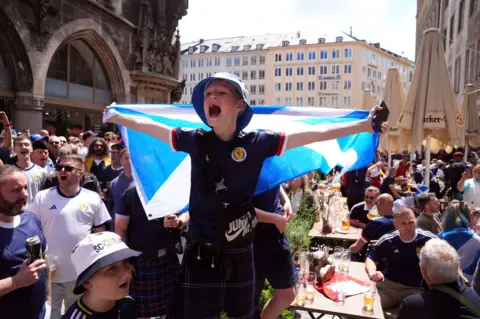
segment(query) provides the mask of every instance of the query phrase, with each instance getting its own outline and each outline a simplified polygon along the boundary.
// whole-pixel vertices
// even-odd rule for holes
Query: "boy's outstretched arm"
[[[310,131],[296,132],[287,134],[287,142],[286,149],[291,149],[316,142],[318,142],[335,139],[346,136],[365,132],[369,132],[373,133],[372,120],[373,116],[376,111],[382,109],[378,106],[375,106],[370,112],[368,119],[358,121],[354,122],[322,125]],[[382,132],[385,132],[388,128],[388,123],[382,123]]]

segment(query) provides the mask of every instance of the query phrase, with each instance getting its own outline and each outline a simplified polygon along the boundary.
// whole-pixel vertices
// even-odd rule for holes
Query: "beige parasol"
[[[386,81],[385,88],[383,96],[383,100],[389,109],[390,113],[389,118],[389,122],[392,123],[387,134],[382,138],[382,142],[386,140],[387,147],[389,155],[389,159],[388,162],[390,167],[392,151],[396,152],[400,151],[398,145],[397,140],[400,130],[397,124],[399,119],[402,108],[404,104],[404,92],[402,83],[398,69],[394,68],[390,68],[388,71]]]
[[[458,144],[461,140],[461,136],[459,128],[462,124],[461,117],[458,111],[448,75],[441,35],[439,29],[428,29],[424,32],[412,80],[398,124],[400,128],[400,137],[411,135],[413,149],[421,151],[421,142],[427,138],[426,158],[428,164],[430,161],[431,137],[437,138],[444,143]],[[430,171],[426,169],[425,183],[429,185],[430,179],[429,175]]]
[[[370,89],[366,89],[363,91],[362,100],[362,110],[369,110],[373,108],[374,104],[374,100],[372,95]]]
[[[480,120],[476,108],[475,96],[474,87],[472,84],[467,84],[465,87],[461,105],[460,112],[465,123],[462,129],[462,136],[465,136],[465,159],[468,155],[468,146],[470,145],[473,147],[480,147]]]

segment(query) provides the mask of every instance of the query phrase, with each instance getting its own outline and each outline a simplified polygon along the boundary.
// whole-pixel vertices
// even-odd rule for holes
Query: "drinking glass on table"
[[[340,271],[341,260],[342,262],[343,251],[344,251],[343,247],[337,246],[335,247],[334,248],[334,257],[336,270]]]
[[[345,281],[344,276],[337,276],[335,280],[335,286],[337,295],[337,299],[334,302],[335,304],[339,306],[343,306],[345,303],[346,294],[345,289],[345,285],[344,287]]]
[[[350,264],[351,260],[351,252],[348,250],[344,250],[342,257],[341,266],[341,271],[347,274],[349,273]]]
[[[376,293],[376,284],[373,280],[369,285],[369,289],[368,291],[364,293],[364,302],[363,311],[365,314],[372,315],[374,311],[374,305]]]
[[[306,281],[307,285],[306,286],[306,301],[313,303],[314,299],[316,282],[317,278],[316,273],[314,272],[310,272],[307,274]]]

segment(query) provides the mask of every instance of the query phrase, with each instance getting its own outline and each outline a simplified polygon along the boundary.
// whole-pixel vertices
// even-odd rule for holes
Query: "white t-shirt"
[[[31,203],[36,195],[41,189],[44,184],[47,180],[49,176],[48,171],[44,168],[35,164],[31,164],[33,165],[28,168],[23,170],[25,175],[27,179],[27,185],[28,197],[27,204]]]
[[[73,197],[66,197],[58,192],[58,187],[54,187],[39,192],[30,206],[30,210],[39,217],[41,222],[43,231],[49,245],[49,253],[58,257],[58,262],[54,282],[59,283],[69,282],[76,280],[77,276],[74,266],[71,260],[71,253],[78,242],[88,236],[91,232],[93,227],[99,227],[112,220],[102,200],[98,194],[89,190],[83,188]]]
[[[465,181],[463,197],[464,197],[464,202],[468,204],[470,207],[475,209],[480,208],[480,182],[475,180],[476,179],[472,178]]]

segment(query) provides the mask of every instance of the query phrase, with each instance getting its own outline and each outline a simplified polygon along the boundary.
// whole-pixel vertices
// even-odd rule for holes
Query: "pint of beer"
[[[350,222],[348,218],[344,218],[343,220],[342,218],[342,229],[347,231],[348,229],[349,231],[350,226]]]
[[[369,291],[364,294],[364,302],[363,311],[366,313],[371,314],[373,313],[373,309],[375,297],[375,293],[371,291]]]
[[[407,186],[408,188],[408,192],[411,192],[412,184],[410,183],[409,182]]]

